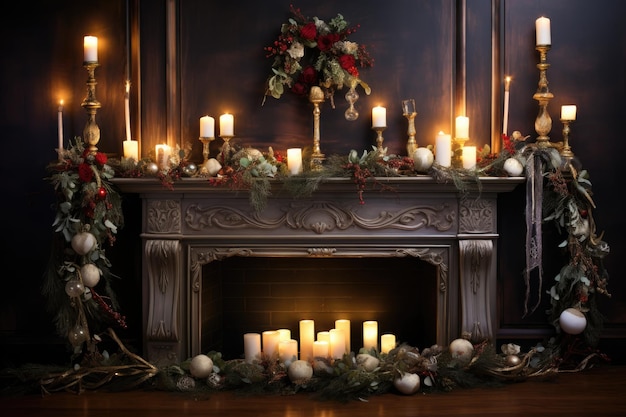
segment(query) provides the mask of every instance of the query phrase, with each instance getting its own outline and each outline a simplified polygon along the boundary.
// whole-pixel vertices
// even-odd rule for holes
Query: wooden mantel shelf
[[[438,286],[436,319],[437,343],[441,345],[477,328],[486,337],[493,337],[497,318],[496,284],[497,232],[497,195],[511,191],[526,180],[522,177],[508,178],[484,177],[477,182],[467,182],[467,189],[461,192],[453,182],[441,183],[428,176],[369,179],[363,195],[364,204],[360,204],[355,184],[350,178],[331,178],[323,180],[311,196],[295,198],[282,188],[286,181],[272,179],[272,189],[265,208],[256,212],[249,202],[250,192],[210,184],[207,178],[184,178],[172,184],[171,190],[155,178],[116,178],[111,181],[124,193],[138,193],[142,201],[142,266],[145,356],[154,363],[176,363],[202,352],[203,309],[208,305],[202,298],[202,287],[213,277],[203,277],[204,265],[231,257],[357,258],[370,257],[413,257],[436,266]]]

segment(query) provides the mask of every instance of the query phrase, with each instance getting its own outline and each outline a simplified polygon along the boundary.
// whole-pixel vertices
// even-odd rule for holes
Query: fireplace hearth
[[[247,192],[211,186],[204,178],[186,178],[175,183],[173,190],[166,190],[156,179],[117,179],[113,180],[123,192],[140,194],[142,203],[144,354],[153,363],[175,363],[210,349],[227,349],[230,357],[243,353],[243,336],[237,353],[237,331],[259,332],[289,325],[295,331],[298,326],[288,320],[318,317],[321,328],[338,318],[353,318],[353,337],[358,337],[359,320],[381,320],[390,332],[401,331],[407,342],[446,345],[451,339],[478,328],[484,337],[493,337],[496,322],[497,195],[514,189],[524,178],[481,178],[481,188],[462,193],[452,184],[437,183],[430,176],[379,178],[386,186],[385,191],[365,190],[365,204],[360,204],[353,184],[349,179],[333,178],[323,182],[311,197],[295,199],[282,190],[282,183],[276,180],[266,210],[255,212],[250,205]],[[402,329],[393,329],[393,322],[400,320],[398,313],[410,297],[405,294],[394,302],[388,300],[370,311],[356,304],[347,308],[338,302],[331,308],[323,300],[323,287],[342,283],[339,270],[347,271],[344,275],[354,280],[357,271],[374,270],[379,274],[350,284],[364,287],[376,281],[397,289],[405,285],[421,308],[403,321]],[[275,291],[267,297],[247,298],[237,292],[248,291],[246,284],[236,286],[243,268],[249,285],[252,280],[259,291]],[[260,309],[258,305],[284,302],[286,298],[292,301],[282,315],[275,309]],[[302,288],[316,288],[322,294],[307,301]],[[272,271],[273,279],[262,278],[260,264]],[[235,308],[235,303],[257,303],[256,309]],[[293,293],[277,296],[277,290],[286,291],[290,281]],[[420,316],[427,316],[426,325],[420,322]],[[277,269],[296,271],[278,274]],[[348,290],[343,301],[349,305]],[[322,267],[324,275],[314,273]],[[419,334],[433,340],[419,339]]]

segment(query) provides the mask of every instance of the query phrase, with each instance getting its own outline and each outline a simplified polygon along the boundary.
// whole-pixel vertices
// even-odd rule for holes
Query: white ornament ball
[[[307,361],[303,360],[294,360],[289,366],[287,371],[290,381],[302,383],[308,381],[313,375],[313,368],[311,364]]]
[[[434,161],[434,157],[433,153],[429,148],[423,147],[419,147],[414,151],[413,156],[414,164],[414,168],[417,172],[426,173],[431,167]]]
[[[94,235],[88,232],[79,232],[72,237],[71,241],[71,245],[73,249],[77,254],[81,255],[85,255],[95,248],[97,243],[96,239]]]
[[[587,323],[586,317],[584,315],[580,310],[573,308],[568,308],[562,312],[559,319],[559,323],[562,330],[567,333],[572,335],[576,335],[581,333],[585,330]]]
[[[191,362],[189,367],[191,375],[196,378],[207,378],[213,371],[213,360],[206,355],[200,354],[192,358]]]
[[[369,354],[357,354],[356,359],[357,365],[364,369],[365,371],[370,372],[374,370],[379,366],[380,360],[377,358]]]
[[[92,288],[96,286],[99,282],[101,275],[101,271],[95,264],[89,263],[81,266],[81,275],[83,284],[87,287]]]
[[[211,159],[208,159],[204,166],[207,172],[210,176],[214,176],[219,172],[222,167],[218,160],[214,158],[209,158]]]
[[[394,387],[401,393],[407,395],[411,395],[415,393],[419,390],[420,386],[420,379],[419,375],[412,373],[402,373],[401,376],[394,379]]]
[[[523,171],[524,168],[520,161],[515,158],[509,158],[505,160],[503,168],[510,176],[516,177],[521,175]]]
[[[452,357],[462,363],[468,363],[472,357],[474,349],[472,343],[468,340],[463,338],[459,338],[452,341],[449,346],[449,350]]]

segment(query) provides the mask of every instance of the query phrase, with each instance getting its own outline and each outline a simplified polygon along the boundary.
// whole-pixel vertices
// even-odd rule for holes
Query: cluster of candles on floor
[[[290,363],[296,360],[313,360],[317,358],[328,359],[341,359],[347,353],[351,353],[351,343],[350,320],[340,319],[335,321],[335,328],[325,331],[321,331],[316,334],[314,320],[306,319],[299,322],[299,330],[300,340],[292,339],[290,329],[267,330],[261,333],[247,333],[243,335],[245,361],[249,363],[259,359],[262,355],[270,358],[276,356],[284,363]],[[378,335],[378,321],[363,321],[363,348],[379,350]],[[383,334],[380,339],[380,353],[387,353],[396,347],[396,337],[392,334]]]

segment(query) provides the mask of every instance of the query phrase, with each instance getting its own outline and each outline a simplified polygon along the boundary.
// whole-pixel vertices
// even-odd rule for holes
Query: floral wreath
[[[287,23],[282,24],[280,34],[273,44],[264,48],[268,58],[273,58],[272,70],[273,74],[268,79],[265,93],[265,97],[269,95],[277,99],[282,96],[286,88],[297,95],[307,97],[312,86],[318,85],[322,88],[334,107],[333,97],[336,90],[340,90],[346,85],[352,88],[359,84],[369,96],[371,92],[369,85],[360,79],[359,69],[373,66],[373,60],[364,46],[348,40],[349,36],[356,32],[360,26],[351,27],[340,13],[327,22],[316,17],[310,18],[304,16],[300,10],[291,5],[290,10],[293,17],[289,18]]]

